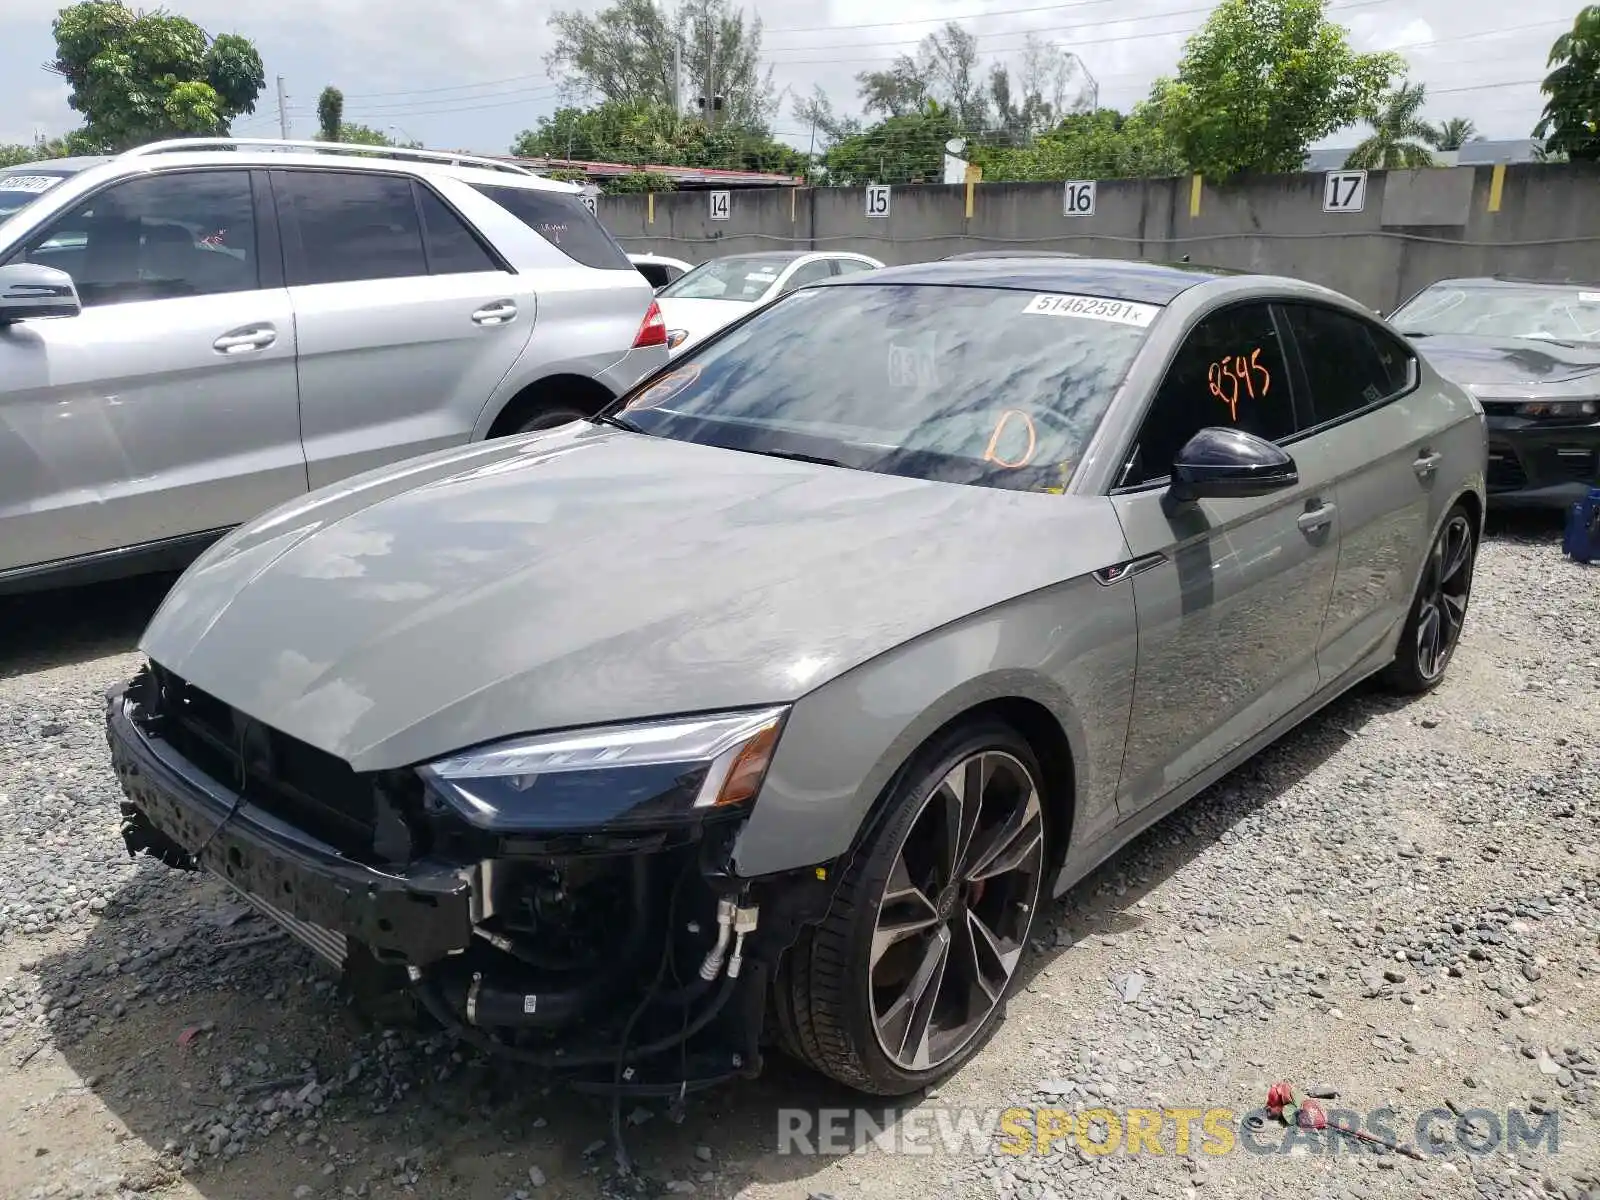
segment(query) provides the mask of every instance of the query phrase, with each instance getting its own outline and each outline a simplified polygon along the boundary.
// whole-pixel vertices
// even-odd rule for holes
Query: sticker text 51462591
[[[1091,296],[1064,294],[1039,294],[1034,296],[1023,310],[1024,314],[1038,314],[1062,317],[1074,317],[1147,327],[1160,311],[1159,306]]]
[[[10,176],[0,176],[0,191],[36,193],[42,193],[62,181],[60,177],[47,175],[14,175]]]

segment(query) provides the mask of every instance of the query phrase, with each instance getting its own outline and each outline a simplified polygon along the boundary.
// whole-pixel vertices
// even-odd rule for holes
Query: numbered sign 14
[[[711,191],[709,195],[709,216],[711,220],[727,220],[730,216],[731,208],[730,191]]]
[[[891,190],[890,185],[874,184],[867,186],[865,200],[865,215],[870,218],[886,218],[890,216],[891,196]]]
[[[1084,216],[1093,215],[1095,211],[1097,186],[1095,180],[1069,181],[1064,184],[1064,216]]]
[[[1323,212],[1358,213],[1363,211],[1367,184],[1367,172],[1363,170],[1328,172],[1325,177]]]

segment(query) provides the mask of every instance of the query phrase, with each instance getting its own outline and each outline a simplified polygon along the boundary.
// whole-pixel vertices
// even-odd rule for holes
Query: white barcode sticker
[[[526,1014],[534,1014],[537,1010],[537,995],[524,994],[523,1011]]]
[[[1089,296],[1065,294],[1039,294],[1034,297],[1023,310],[1025,314],[1033,314],[1081,318],[1119,323],[1147,328],[1160,311],[1160,306]]]
[[[1579,296],[1580,302],[1589,303],[1600,303],[1600,292],[1588,291],[1580,291]]]
[[[0,176],[0,191],[42,193],[62,181],[59,176],[22,175]]]

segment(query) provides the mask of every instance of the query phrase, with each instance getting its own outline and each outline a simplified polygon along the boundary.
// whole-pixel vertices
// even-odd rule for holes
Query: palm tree
[[[1476,129],[1474,122],[1470,119],[1458,117],[1429,128],[1433,136],[1427,140],[1435,149],[1445,152],[1458,150],[1468,142],[1474,140]]]
[[[1428,146],[1435,131],[1419,115],[1425,101],[1425,84],[1404,84],[1388,94],[1364,116],[1374,132],[1356,147],[1346,160],[1345,167],[1349,169],[1411,169],[1433,166],[1434,160]]]

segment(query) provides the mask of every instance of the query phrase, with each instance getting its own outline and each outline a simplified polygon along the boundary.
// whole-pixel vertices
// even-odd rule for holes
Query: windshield
[[[765,255],[750,255],[711,260],[686,273],[659,293],[662,298],[715,299],[752,303],[764,296],[792,260]]]
[[[1443,284],[1428,288],[1390,316],[1390,322],[1407,335],[1455,335],[1593,342],[1600,341],[1600,289],[1547,285],[1509,286],[1484,286]]]
[[[0,223],[3,223],[41,195],[70,176],[71,172],[41,168],[35,164],[21,167],[0,171]]]
[[[705,347],[687,354],[671,371],[629,397],[619,419],[655,436],[912,477],[1019,490],[1059,491],[1065,486],[1160,308],[1116,299],[942,285],[864,284],[806,289],[789,294]]]

